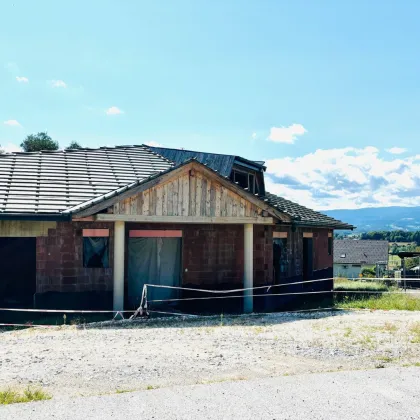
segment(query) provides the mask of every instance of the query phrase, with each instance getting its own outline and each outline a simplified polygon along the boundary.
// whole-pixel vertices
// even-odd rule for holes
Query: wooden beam
[[[201,224],[274,224],[273,218],[269,217],[216,217],[194,216],[156,216],[134,215],[125,214],[121,215],[107,214],[97,214],[94,218],[98,221],[116,221],[133,222],[156,223],[178,223]]]

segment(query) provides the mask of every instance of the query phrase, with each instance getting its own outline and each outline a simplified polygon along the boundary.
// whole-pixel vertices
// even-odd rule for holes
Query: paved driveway
[[[170,420],[177,419],[254,419],[268,419],[272,420],[293,419],[337,419],[341,420],[360,419],[420,419],[420,368],[406,368],[314,374],[246,381],[213,383],[205,385],[184,386],[121,394],[21,404],[0,408],[0,419],[38,420],[53,419],[68,420],[81,419],[85,420],[148,419]]]

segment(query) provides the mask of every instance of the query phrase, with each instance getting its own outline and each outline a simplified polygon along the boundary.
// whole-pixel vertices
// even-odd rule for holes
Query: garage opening
[[[128,240],[128,303],[130,308],[137,308],[140,302],[144,284],[152,284],[170,286],[181,286],[181,243],[182,239],[176,231],[161,231],[162,233],[155,231],[130,231],[130,236]],[[152,287],[148,289],[148,300],[161,300],[174,299],[179,296],[179,290],[175,289],[159,288]],[[171,304],[168,301],[163,303],[153,303],[153,306],[166,306]]]
[[[36,291],[36,238],[0,238],[0,301],[3,307],[31,307],[33,304],[33,297]]]

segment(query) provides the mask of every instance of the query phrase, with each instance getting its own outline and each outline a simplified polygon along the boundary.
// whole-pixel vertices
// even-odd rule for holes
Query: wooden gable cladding
[[[195,168],[187,167],[185,171],[161,184],[155,185],[148,189],[141,191],[114,204],[112,208],[113,214],[118,215],[168,216],[215,217],[257,217],[263,215],[263,209],[244,198],[221,183],[216,177],[210,177]]]

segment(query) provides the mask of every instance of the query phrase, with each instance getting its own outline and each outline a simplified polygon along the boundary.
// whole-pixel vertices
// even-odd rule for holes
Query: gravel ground
[[[163,387],[240,380],[318,372],[375,368],[390,366],[420,365],[420,313],[399,311],[357,311],[353,312],[291,313],[205,319],[150,320],[133,323],[117,323],[107,327],[99,326],[86,328],[64,327],[45,329],[30,329],[0,333],[0,387],[22,388],[32,384],[41,386],[55,398],[104,394]]]

